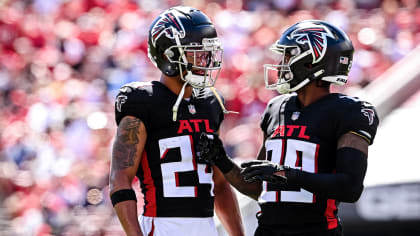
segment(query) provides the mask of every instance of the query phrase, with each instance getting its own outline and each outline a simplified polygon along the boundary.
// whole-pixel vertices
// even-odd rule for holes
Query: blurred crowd
[[[348,33],[356,49],[348,86],[334,89],[338,92],[353,88],[363,88],[420,43],[420,8],[416,0],[218,0],[214,1],[202,0],[177,1],[173,0],[24,0],[2,0],[0,4],[0,235],[118,235],[122,233],[118,220],[113,212],[108,195],[108,183],[110,148],[116,128],[114,117],[114,98],[120,86],[128,82],[158,80],[161,74],[150,62],[147,56],[147,39],[149,26],[154,18],[164,9],[177,5],[190,5],[203,11],[212,19],[224,46],[223,70],[215,86],[225,98],[228,110],[240,111],[239,115],[227,115],[221,132],[229,153],[234,157],[249,159],[255,157],[262,140],[259,129],[259,121],[266,104],[277,93],[266,90],[264,86],[262,65],[273,57],[268,47],[277,40],[284,29],[297,21],[305,19],[324,19],[340,27]]]

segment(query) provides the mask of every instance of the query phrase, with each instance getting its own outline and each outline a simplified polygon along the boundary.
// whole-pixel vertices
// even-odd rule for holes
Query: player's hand
[[[249,182],[262,181],[266,181],[270,183],[277,184],[282,184],[287,182],[287,178],[284,176],[279,174],[288,170],[288,167],[282,166],[283,165],[278,165],[269,161],[263,160],[254,160],[252,161],[245,162],[241,164],[241,167],[244,168],[241,172],[243,176],[245,181]]]
[[[199,161],[203,162],[207,164],[213,165],[220,160],[227,157],[226,153],[224,149],[223,144],[219,137],[215,134],[211,134],[211,136],[204,132],[200,134],[200,138],[198,142],[195,147],[196,151],[196,155]]]

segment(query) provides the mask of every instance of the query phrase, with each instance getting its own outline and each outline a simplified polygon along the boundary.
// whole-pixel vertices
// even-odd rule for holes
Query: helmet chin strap
[[[277,85],[277,91],[282,94],[286,94],[292,92],[294,92],[298,90],[303,87],[311,81],[316,80],[316,78],[317,78],[325,72],[326,71],[322,69],[309,76],[309,78],[306,78],[300,83],[296,86],[292,88],[290,88],[290,84],[288,83]]]
[[[282,94],[286,94],[292,92],[294,92],[298,90],[310,82],[310,80],[311,79],[307,78],[300,83],[296,86],[292,88],[290,88],[290,84],[288,83],[281,84],[276,86],[277,91]]]
[[[185,88],[188,83],[186,79],[185,81],[180,92],[174,105],[172,109],[173,113],[173,121],[176,121],[177,119],[177,114],[178,110],[181,100],[183,97],[185,92]],[[178,33],[175,33],[174,36],[176,43],[179,47],[178,48],[180,54],[184,63],[188,63],[187,59],[181,47],[180,46],[181,45],[180,40],[178,36]],[[180,75],[182,78],[182,71],[180,71]],[[189,70],[188,73],[190,73]],[[176,30],[175,32],[177,32]]]
[[[290,85],[289,83],[285,83],[283,84],[277,85],[276,90],[281,94],[286,94],[290,92]]]
[[[187,70],[187,73],[184,75],[183,76],[181,72],[181,75],[186,82],[191,83],[189,84],[194,87],[201,88],[205,86],[198,86],[199,84],[203,85],[205,81],[205,77],[203,76],[198,75],[194,75],[192,72]]]
[[[214,87],[210,87],[210,88],[218,101],[220,106],[221,107],[224,114],[227,114],[231,113],[235,114],[239,114],[239,112],[234,111],[230,111],[226,109],[219,95]]]
[[[183,98],[185,92],[185,88],[188,83],[186,81],[183,85],[181,90],[177,98],[176,102],[173,107],[172,109],[173,113],[173,121],[176,121],[177,119],[177,114],[179,106],[180,103],[182,98]]]
[[[188,83],[189,82],[185,82],[182,87],[182,88],[172,109],[173,113],[173,121],[176,121],[177,119],[177,114],[180,102],[185,92],[185,88]],[[223,104],[223,103],[219,95],[216,91],[214,87],[210,87],[216,98],[219,103],[220,107],[221,107],[224,114],[234,113],[235,114],[239,114],[239,112],[233,111],[228,111]]]

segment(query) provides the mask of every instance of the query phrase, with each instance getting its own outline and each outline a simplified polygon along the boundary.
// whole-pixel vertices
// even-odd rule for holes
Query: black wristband
[[[215,165],[220,169],[223,174],[224,174],[232,170],[234,166],[234,164],[232,160],[226,155],[224,156],[219,158],[215,161]]]
[[[120,202],[131,200],[137,201],[136,195],[133,189],[121,189],[123,190],[119,190],[111,194],[111,201],[113,206]]]

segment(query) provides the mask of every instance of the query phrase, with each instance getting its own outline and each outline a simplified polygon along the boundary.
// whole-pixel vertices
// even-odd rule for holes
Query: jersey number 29
[[[276,139],[274,140],[267,140],[265,144],[267,155],[271,151],[271,162],[279,164],[283,164],[292,168],[296,168],[308,172],[313,173],[317,173],[317,158],[319,145],[312,143],[299,140],[289,139],[287,141],[287,145],[285,146],[285,140],[281,139]],[[268,191],[267,182],[263,181],[263,189],[259,199],[260,202],[290,202],[313,203],[315,199],[313,194],[303,189],[296,191]],[[285,152],[283,151],[284,147],[288,147]]]

